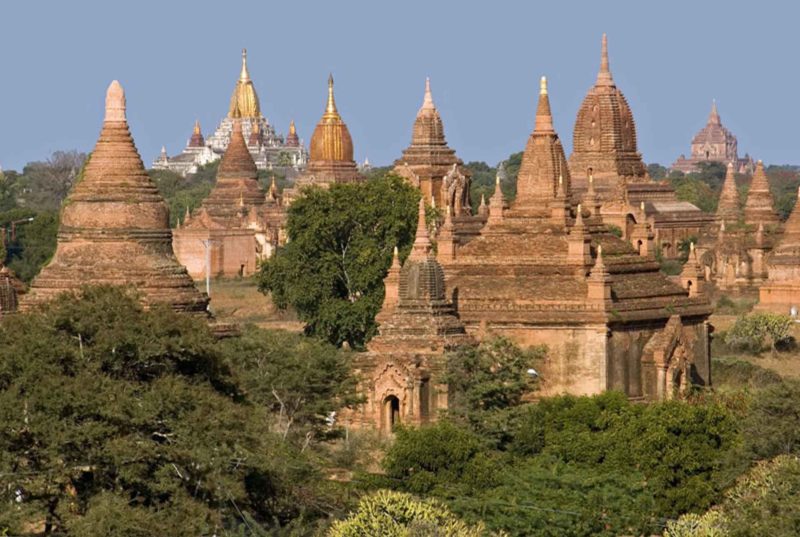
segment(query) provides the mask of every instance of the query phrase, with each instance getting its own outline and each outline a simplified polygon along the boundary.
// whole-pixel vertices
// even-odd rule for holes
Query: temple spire
[[[418,221],[415,239],[409,259],[414,260],[422,259],[427,257],[431,250],[431,243],[425,219],[425,197],[423,196],[419,200],[418,215]]]
[[[332,74],[329,74],[328,85],[328,97],[326,107],[326,115],[338,116],[338,112],[336,106],[334,96],[334,80]]]
[[[105,106],[105,122],[126,122],[126,104],[124,90],[118,81],[112,81],[107,90]]]
[[[601,85],[609,86],[614,84],[611,73],[609,63],[608,50],[607,35],[604,33],[602,37],[601,52],[601,61],[596,84]]]
[[[545,76],[542,76],[540,80],[540,92],[536,115],[535,126],[534,133],[554,133],[551,111],[548,94],[547,84],[547,80]]]
[[[423,102],[420,112],[424,110],[435,110],[435,105],[433,101],[431,89],[430,84],[430,78],[428,77],[425,84],[425,90]]]
[[[712,125],[717,125],[721,124],[720,116],[719,116],[717,108],[715,99],[712,99],[712,106],[708,121],[708,124]]]
[[[242,64],[240,76],[240,81],[245,82],[250,79],[247,64],[247,53],[246,48],[242,48]]]

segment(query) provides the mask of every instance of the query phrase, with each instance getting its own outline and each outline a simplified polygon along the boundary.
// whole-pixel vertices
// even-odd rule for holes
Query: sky
[[[598,70],[602,32],[608,33],[611,71],[631,106],[637,126],[639,149],[646,162],[671,163],[680,153],[688,153],[691,138],[705,123],[714,97],[724,125],[738,137],[739,150],[769,164],[800,163],[798,140],[800,121],[797,21],[800,16],[800,4],[768,1],[528,1],[299,1],[71,1],[3,2],[0,8],[0,167],[20,170],[26,162],[45,159],[55,150],[92,150],[102,123],[105,89],[116,78],[126,89],[129,122],[136,143],[148,167],[164,144],[171,155],[183,149],[196,118],[209,135],[225,114],[240,68],[240,49],[247,47],[249,68],[265,114],[282,134],[292,118],[306,144],[325,107],[328,72],[334,73],[337,105],[351,132],[358,162],[368,157],[374,165],[389,165],[409,143],[414,116],[422,101],[425,76],[429,76],[449,144],[464,161],[482,160],[493,164],[522,149],[533,127],[540,76],[547,75],[555,126],[569,155],[575,115]]]

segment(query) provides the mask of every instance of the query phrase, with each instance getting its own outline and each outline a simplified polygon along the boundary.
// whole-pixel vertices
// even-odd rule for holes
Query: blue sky
[[[447,139],[465,161],[484,160],[493,164],[523,147],[533,124],[539,76],[548,76],[555,126],[569,152],[575,113],[597,73],[601,33],[608,32],[611,67],[615,80],[631,104],[638,129],[639,148],[647,162],[669,163],[681,153],[688,153],[690,138],[705,123],[712,99],[716,97],[723,123],[739,137],[739,149],[769,163],[800,163],[800,121],[797,23],[800,7],[786,2],[635,1],[551,2],[361,1],[128,1],[76,2],[3,2],[0,17],[0,166],[15,170],[58,149],[91,150],[101,126],[104,90],[114,77],[126,88],[130,126],[144,161],[149,164],[164,144],[172,155],[183,147],[197,117],[207,134],[224,115],[239,69],[241,47],[248,48],[250,70],[266,116],[284,133],[292,117],[306,142],[323,110],[328,72],[334,72],[338,108],[351,129],[359,162],[367,155],[374,164],[389,164],[409,142],[412,121],[421,101],[425,76],[431,76],[434,99],[444,119]]]

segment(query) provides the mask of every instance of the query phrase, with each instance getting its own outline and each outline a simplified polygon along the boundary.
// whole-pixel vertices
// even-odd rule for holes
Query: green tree
[[[655,180],[659,180],[663,179],[667,177],[667,168],[657,163],[652,163],[647,165],[647,171],[651,179]]]
[[[148,174],[155,183],[170,209],[170,227],[175,227],[179,221],[183,221],[187,210],[191,211],[198,207],[209,194],[215,181],[216,176],[217,162],[206,166],[196,173],[185,178],[169,170],[149,170]]]
[[[17,225],[16,240],[10,241],[7,248],[7,264],[23,281],[30,282],[33,278],[50,259],[55,251],[58,227],[58,213],[51,211],[43,211],[39,212],[26,208],[17,208],[0,214],[0,227],[10,228],[10,223],[14,221],[33,219]]]
[[[725,344],[732,348],[757,353],[769,348],[774,352],[779,344],[788,338],[793,321],[790,316],[766,312],[759,312],[740,316],[725,335]],[[766,347],[768,341],[769,347]]]
[[[87,158],[87,154],[72,150],[74,151],[56,151],[45,161],[29,162],[23,169],[22,176],[19,180],[21,184],[19,192],[21,204],[38,211],[48,211],[57,212],[72,186],[77,181]]]
[[[769,385],[755,394],[744,422],[744,457],[751,459],[765,459],[781,454],[800,454],[800,381],[793,379],[785,379],[781,382]]]
[[[428,536],[451,537],[481,537],[490,535],[482,524],[469,525],[460,520],[442,504],[434,500],[420,500],[409,494],[382,490],[361,499],[357,510],[345,520],[335,522],[328,533],[328,537],[366,537],[371,536],[394,537],[419,537]]]
[[[9,317],[0,324],[0,473],[0,517],[15,535],[29,524],[45,523],[45,533],[89,537],[115,535],[162,535],[191,536],[217,534],[240,523],[244,512],[264,525],[281,525],[306,512],[316,512],[312,483],[319,479],[312,467],[290,446],[263,429],[265,409],[246,402],[216,349],[216,342],[204,320],[176,313],[164,305],[144,311],[137,298],[120,288],[86,288],[76,296],[63,295],[41,310]]]
[[[320,337],[336,345],[346,342],[352,347],[359,348],[374,334],[376,327],[374,318],[381,306],[384,294],[383,280],[391,263],[394,247],[398,245],[402,257],[406,256],[413,241],[419,193],[402,179],[392,174],[362,183],[332,185],[330,189],[310,188],[290,206],[287,225],[288,243],[260,268],[259,287],[262,292],[271,294],[273,302],[280,308],[293,307],[306,325],[307,334]]]

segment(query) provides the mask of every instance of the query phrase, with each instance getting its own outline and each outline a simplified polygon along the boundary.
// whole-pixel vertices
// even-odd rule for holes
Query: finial
[[[105,107],[105,122],[122,122],[126,121],[126,103],[124,90],[118,80],[113,80],[107,89]]]
[[[548,93],[547,84],[547,80],[546,76],[542,76],[540,79],[540,95],[547,95]]]
[[[558,179],[558,183],[560,187],[561,186],[563,185],[563,176],[560,172]]]
[[[429,253],[431,249],[431,244],[425,219],[425,199],[423,195],[420,199],[418,209],[418,221],[415,239],[410,257],[413,259],[420,259],[426,257]]]
[[[328,85],[328,97],[326,109],[326,114],[337,114],[337,111],[334,98],[334,80],[332,74],[329,74]]]
[[[249,80],[249,74],[247,66],[247,52],[246,48],[242,48],[242,66],[240,76],[240,81],[245,81]]]
[[[643,213],[645,213],[645,203],[646,202],[642,201],[640,203],[640,211]]]
[[[485,194],[483,193],[481,193],[481,196],[480,207],[485,207]],[[800,197],[800,194],[799,195]]]
[[[692,254],[693,255],[695,251],[695,245],[694,241],[690,241],[689,245],[690,247],[690,254]]]
[[[424,110],[430,110],[435,108],[434,102],[433,102],[431,89],[430,84],[430,78],[427,76],[425,84],[425,92],[423,102],[421,109]]]
[[[292,119],[290,122],[289,130],[289,134],[292,135],[296,135],[296,128],[294,120]]]
[[[549,101],[546,76],[542,76],[540,82],[540,93],[537,107],[534,132],[542,133],[551,133],[554,131]]]
[[[614,83],[611,75],[608,54],[608,46],[607,35],[603,32],[601,46],[601,60],[600,69],[598,73],[597,82],[598,85],[610,85]]]
[[[200,124],[199,119],[196,119],[194,126],[193,133],[196,135],[201,134],[201,128]]]
[[[166,155],[167,151],[166,152],[166,147],[163,145],[162,144],[161,153],[162,155]]]

